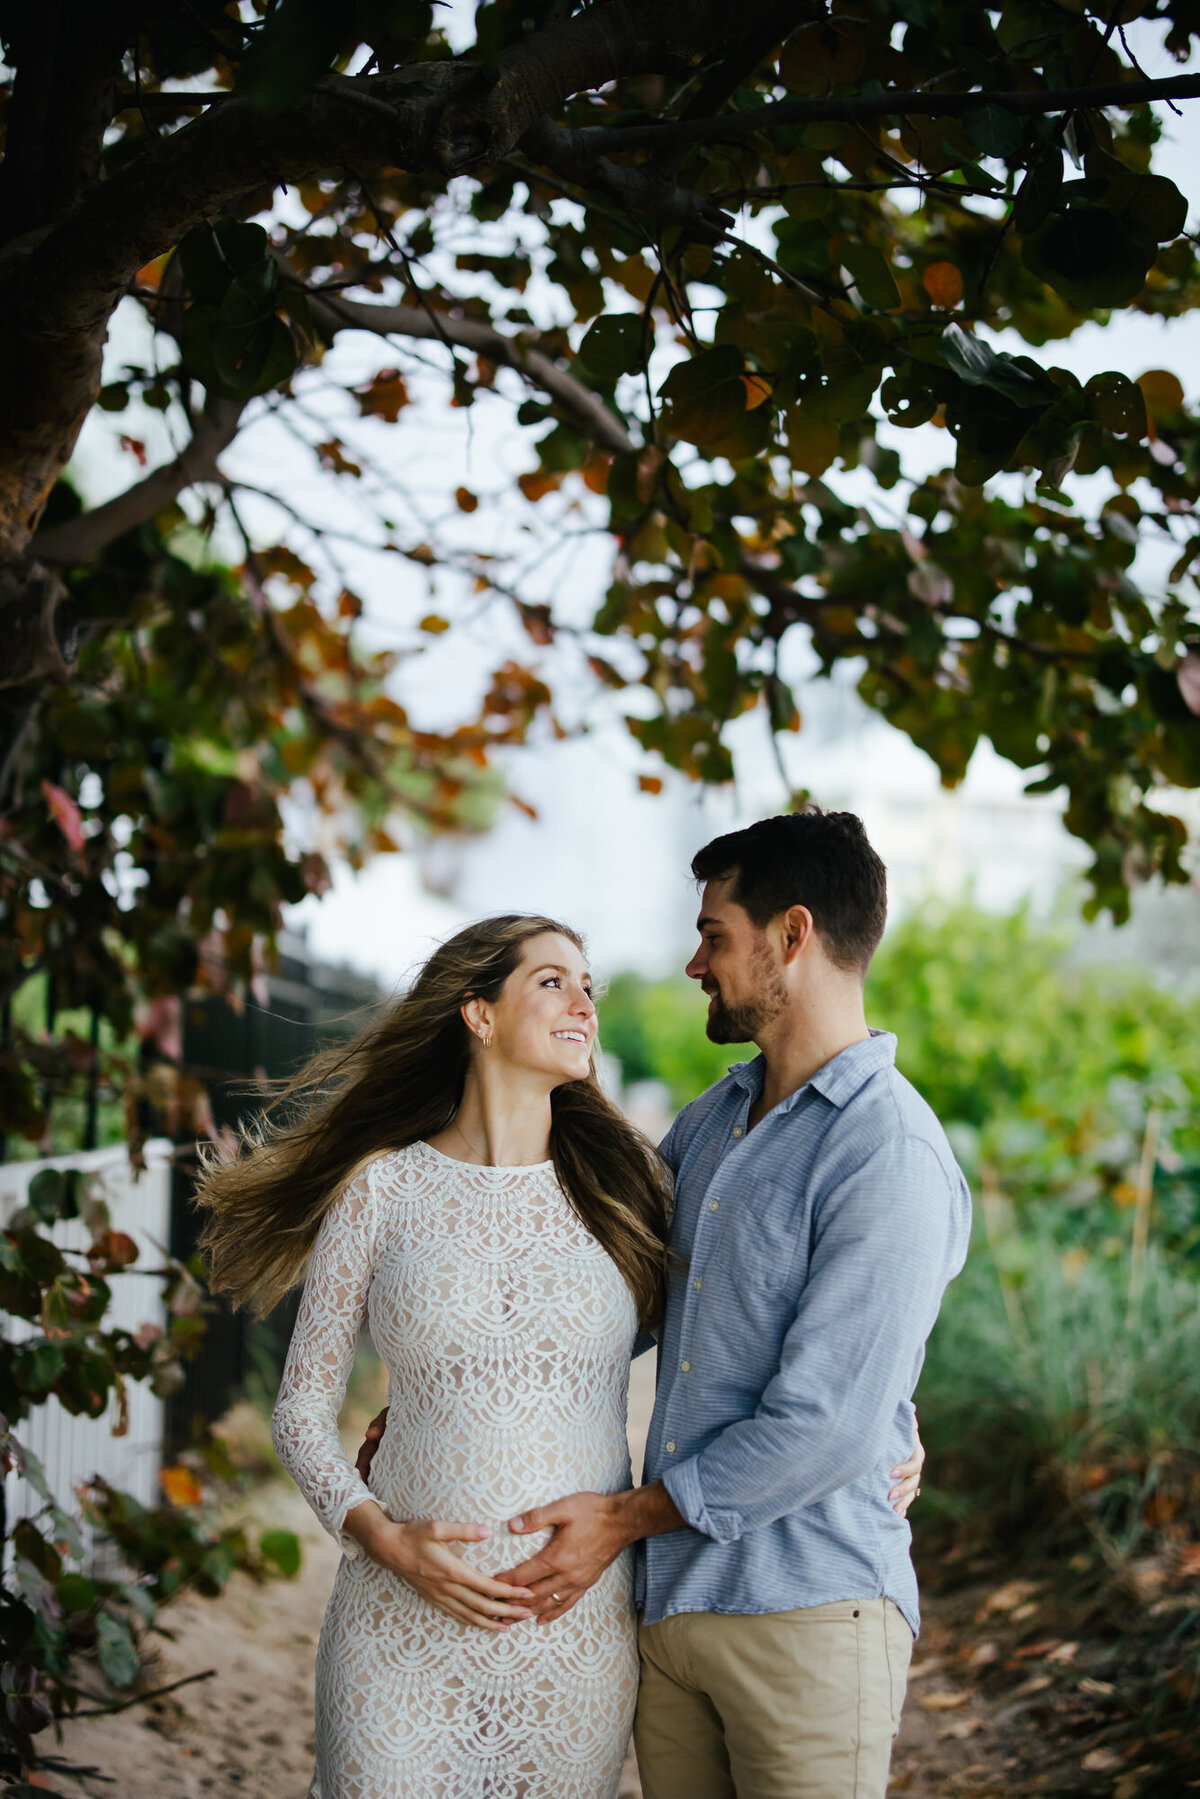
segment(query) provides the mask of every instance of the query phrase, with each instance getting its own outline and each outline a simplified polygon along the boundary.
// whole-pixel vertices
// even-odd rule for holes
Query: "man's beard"
[[[765,940],[756,948],[753,964],[755,989],[751,997],[736,1005],[727,1005],[717,992],[713,997],[706,1025],[706,1036],[715,1044],[738,1044],[756,1039],[761,1030],[775,1019],[786,1006],[787,996],[785,984],[773,964],[769,947]]]

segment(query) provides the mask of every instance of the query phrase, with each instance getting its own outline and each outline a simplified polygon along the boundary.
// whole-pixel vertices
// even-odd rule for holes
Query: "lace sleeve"
[[[326,1215],[317,1236],[273,1414],[272,1433],[276,1453],[325,1528],[336,1538],[348,1557],[358,1554],[359,1546],[342,1531],[347,1512],[373,1496],[343,1451],[338,1431],[338,1419],[365,1315],[372,1270],[374,1230],[374,1192],[369,1168],[357,1176]]]

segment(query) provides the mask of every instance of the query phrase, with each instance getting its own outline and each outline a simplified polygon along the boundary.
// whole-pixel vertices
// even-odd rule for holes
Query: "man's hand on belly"
[[[580,1492],[527,1512],[509,1522],[510,1531],[520,1535],[550,1529],[555,1533],[542,1551],[525,1562],[496,1576],[499,1580],[521,1586],[533,1593],[532,1607],[540,1623],[548,1623],[565,1614],[598,1579],[623,1550],[639,1538],[679,1528],[685,1523],[661,1482],[613,1495]]]

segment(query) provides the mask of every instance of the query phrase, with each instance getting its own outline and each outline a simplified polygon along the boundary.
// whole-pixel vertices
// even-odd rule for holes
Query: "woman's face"
[[[596,1012],[591,995],[591,977],[579,948],[557,932],[545,932],[526,941],[521,962],[506,981],[498,1000],[483,1008],[482,1030],[492,1033],[493,1046],[482,1054],[552,1078],[556,1084],[587,1077],[597,1030]]]

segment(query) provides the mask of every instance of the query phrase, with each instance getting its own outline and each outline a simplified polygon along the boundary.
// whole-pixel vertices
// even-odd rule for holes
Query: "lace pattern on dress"
[[[630,1482],[624,1411],[636,1309],[622,1275],[572,1210],[549,1163],[525,1168],[474,1168],[421,1144],[379,1158],[349,1186],[321,1225],[281,1386],[274,1427],[277,1451],[322,1522],[345,1546],[317,1653],[318,1791],[324,1799],[610,1799],[616,1789],[636,1697],[637,1663],[629,1559],[624,1555],[569,1613],[552,1625],[517,1624],[502,1636],[458,1624],[341,1537],[347,1511],[373,1496],[395,1520],[438,1517],[490,1524],[491,1538],[464,1546],[465,1558],[494,1573],[523,1560],[546,1540],[512,1537],[507,1518],[575,1490],[618,1491]],[[337,1417],[363,1324],[389,1372],[390,1421],[365,1486],[337,1437]]]

